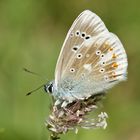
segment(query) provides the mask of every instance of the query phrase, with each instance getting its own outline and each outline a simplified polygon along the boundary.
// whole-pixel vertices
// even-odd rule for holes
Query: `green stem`
[[[49,140],[56,140],[60,139],[60,136],[59,138],[57,133],[54,133],[52,132],[49,137]]]

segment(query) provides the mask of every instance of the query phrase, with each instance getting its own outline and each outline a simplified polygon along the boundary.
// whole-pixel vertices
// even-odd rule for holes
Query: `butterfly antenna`
[[[33,72],[31,71],[26,68],[23,68],[24,71],[31,74],[38,76],[42,76],[38,74],[39,73]]]
[[[44,79],[45,79],[46,82],[46,79],[41,75],[35,72],[31,71],[26,68],[23,68],[24,71],[31,74],[35,75]],[[47,80],[48,82],[48,79]]]
[[[24,71],[31,74],[35,75],[44,79],[44,77],[43,77],[39,74],[35,72],[31,71],[26,68],[23,68]],[[42,84],[42,85],[31,91],[26,94],[26,96],[30,95],[38,90],[44,86],[46,84]],[[46,82],[46,79],[45,80]],[[48,79],[47,80],[48,82]]]
[[[42,85],[35,89],[27,93],[26,96],[30,95],[38,90],[44,86],[44,84],[42,84]]]

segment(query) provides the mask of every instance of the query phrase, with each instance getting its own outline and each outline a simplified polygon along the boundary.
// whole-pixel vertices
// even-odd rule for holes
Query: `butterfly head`
[[[53,92],[53,88],[54,90],[53,86],[53,82],[52,81],[48,83],[49,84],[44,85],[44,90],[48,93],[52,94]]]

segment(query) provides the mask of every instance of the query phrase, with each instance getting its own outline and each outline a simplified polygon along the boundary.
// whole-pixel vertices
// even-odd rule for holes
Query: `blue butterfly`
[[[50,93],[51,93],[55,100],[55,105],[61,104],[61,107],[65,107],[68,104],[76,100],[82,100],[87,99],[92,96],[103,92],[110,88],[121,81],[126,80],[128,62],[127,61],[127,56],[123,46],[118,37],[114,33],[109,32],[102,20],[94,13],[88,10],[85,10],[78,16],[72,25],[68,32],[62,48],[58,59],[55,71],[55,77],[54,81],[50,82],[49,84],[45,85],[45,90]]]

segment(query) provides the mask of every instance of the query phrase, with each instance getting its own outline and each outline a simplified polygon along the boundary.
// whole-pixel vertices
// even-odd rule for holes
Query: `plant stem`
[[[51,133],[49,137],[49,140],[57,140],[61,138],[57,136],[59,135],[55,133]]]

